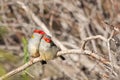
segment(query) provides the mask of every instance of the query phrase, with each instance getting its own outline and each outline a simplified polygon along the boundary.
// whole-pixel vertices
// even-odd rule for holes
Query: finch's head
[[[50,42],[52,41],[50,36],[48,35],[44,35],[43,39],[48,43],[52,43]]]

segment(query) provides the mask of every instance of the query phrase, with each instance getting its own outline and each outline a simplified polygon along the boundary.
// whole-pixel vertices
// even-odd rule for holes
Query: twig
[[[26,71],[24,72],[32,78],[35,79],[35,77],[31,74],[28,72]]]
[[[35,22],[37,24],[49,35],[51,36],[51,34],[47,28],[43,23],[43,22],[40,21],[35,15],[28,7],[24,5],[25,4],[19,1],[15,2],[20,5],[26,12],[28,15],[30,15]],[[28,14],[28,13],[29,13],[30,14]]]
[[[110,40],[111,40],[113,36],[115,31],[113,30],[111,34],[110,35],[110,36],[107,41],[107,44],[109,57],[110,62],[112,62],[112,57],[110,49]]]
[[[84,39],[82,44],[81,49],[83,49],[84,50],[86,42],[90,40],[96,39],[100,39],[106,42],[107,42],[107,39],[100,35],[96,35],[98,36],[92,36]]]
[[[112,31],[109,38],[108,37],[107,45],[108,51],[109,59],[111,66],[111,71],[113,74],[113,67],[114,69],[113,65],[114,66],[113,62],[112,55],[110,48],[110,41],[112,38],[114,34],[115,30],[112,30]]]
[[[91,40],[91,43],[94,51],[97,52],[98,52],[97,49],[96,44],[94,40]],[[85,27],[88,34],[88,36],[93,36],[91,32],[89,27]]]

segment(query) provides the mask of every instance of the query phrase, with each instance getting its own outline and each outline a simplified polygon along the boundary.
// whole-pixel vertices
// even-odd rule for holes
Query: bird
[[[38,47],[39,49],[39,44],[42,38],[45,33],[44,31],[39,29],[35,29],[33,32],[32,36],[31,37],[28,41],[28,51],[30,55],[30,57],[35,58],[40,56],[39,51]]]
[[[61,50],[60,49],[57,45],[56,47],[55,43],[51,40],[51,37],[49,35],[45,34],[42,38],[40,44],[39,42],[40,45],[39,46],[40,58],[44,61],[52,60],[53,59],[57,56],[57,52]],[[65,58],[63,56],[59,56],[64,60]]]

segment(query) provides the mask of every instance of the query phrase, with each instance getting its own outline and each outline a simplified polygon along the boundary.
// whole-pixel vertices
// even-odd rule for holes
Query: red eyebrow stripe
[[[34,33],[43,34],[45,34],[45,32],[41,30],[34,30]]]
[[[45,34],[45,32],[41,30],[40,31],[39,33],[41,34]]]
[[[34,33],[39,33],[41,31],[39,30],[34,30]]]

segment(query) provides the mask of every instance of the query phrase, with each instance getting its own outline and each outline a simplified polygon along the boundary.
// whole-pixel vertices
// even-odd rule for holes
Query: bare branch
[[[110,66],[110,62],[102,57],[101,57],[89,50],[84,50],[84,51],[80,49],[70,49],[72,50],[68,50],[60,51],[58,52],[57,57],[61,55],[70,54],[75,54],[73,53],[80,54],[84,54],[90,56],[104,64],[108,66]],[[22,66],[21,66],[16,69],[14,69],[14,70],[9,72],[1,77],[0,78],[2,80],[16,74],[17,73],[21,72],[22,71],[36,63],[41,61],[41,59],[39,58],[37,58],[32,61],[27,62],[27,63]],[[115,65],[115,67],[116,67],[116,66]]]
[[[96,35],[98,36],[92,36],[84,39],[82,44],[81,49],[83,49],[84,50],[86,42],[90,40],[96,39],[100,39],[106,42],[107,42],[107,39],[100,35]]]

